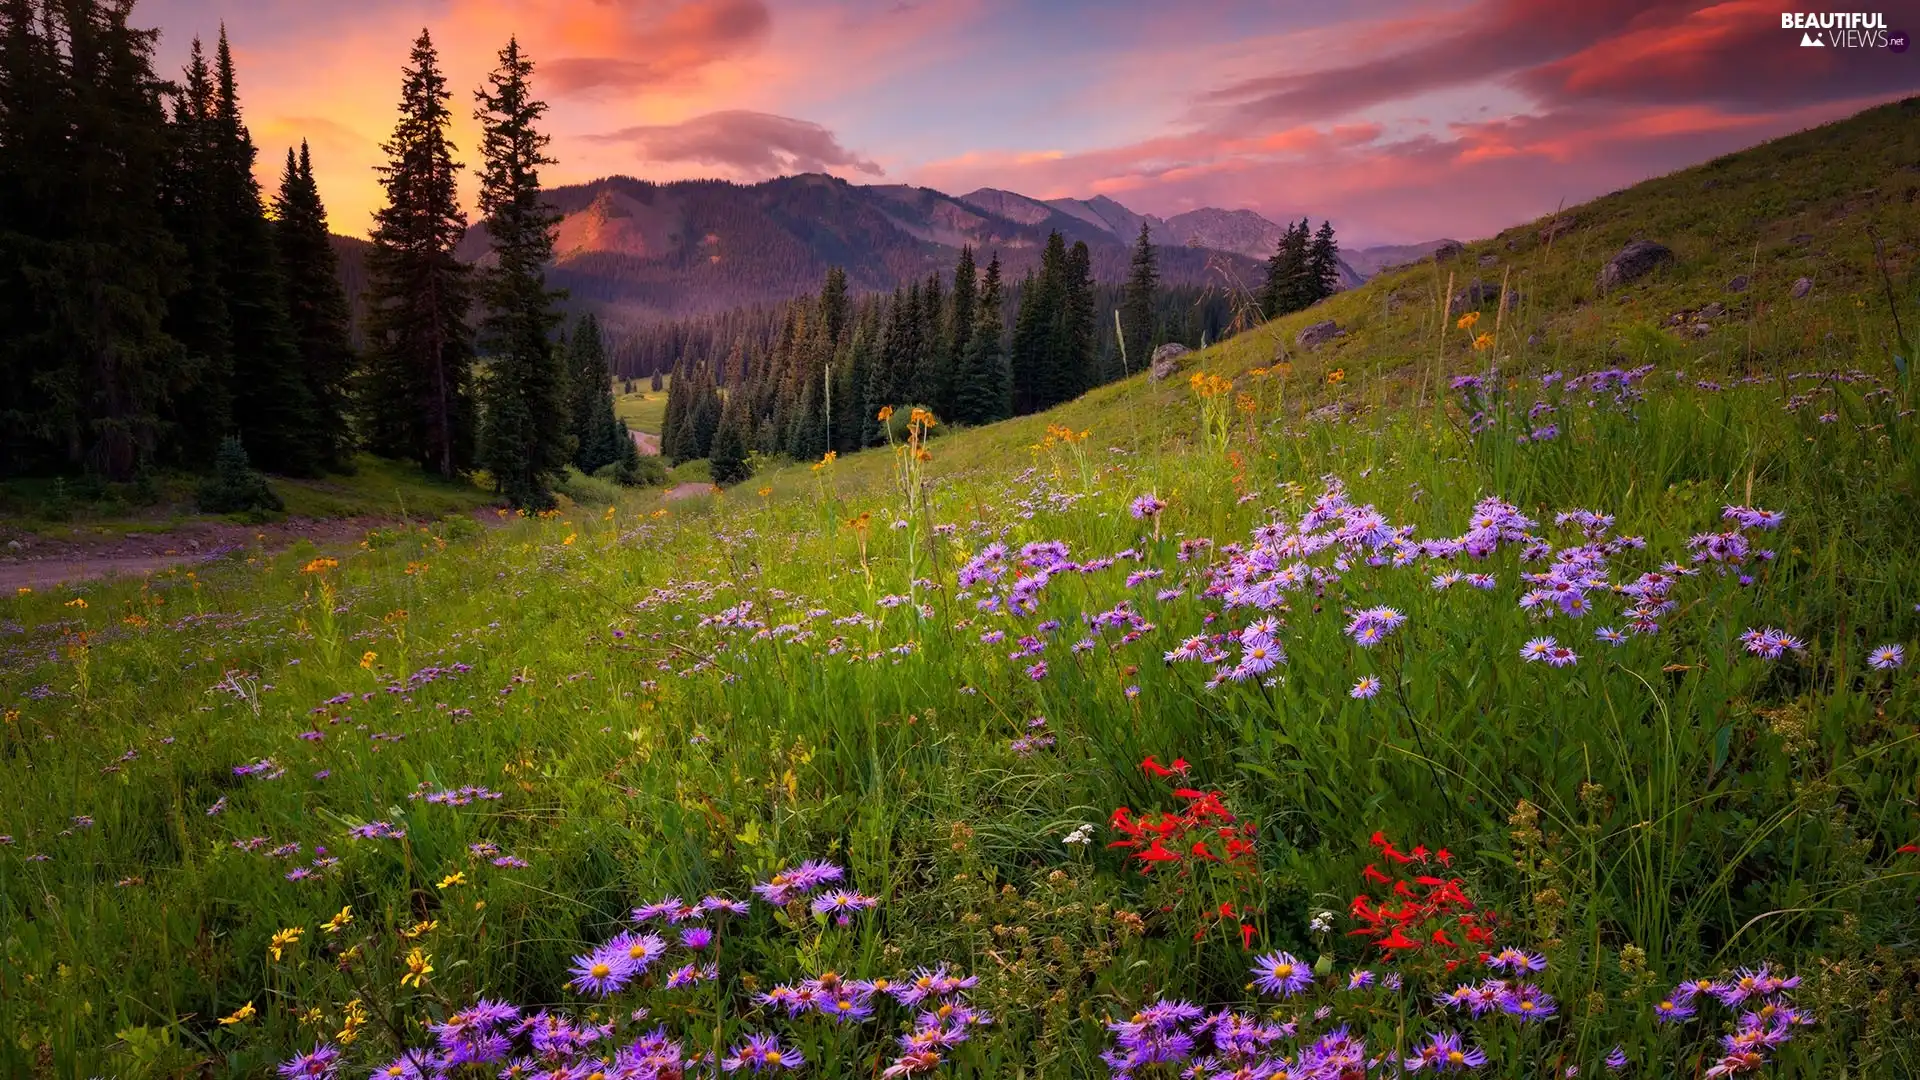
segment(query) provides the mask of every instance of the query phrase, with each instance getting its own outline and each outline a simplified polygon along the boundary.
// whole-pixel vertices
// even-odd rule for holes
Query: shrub
[[[215,458],[213,475],[201,484],[197,496],[197,503],[202,512],[215,513],[276,512],[284,510],[284,503],[272,489],[264,475],[252,468],[247,452],[239,437],[229,436],[223,440]]]

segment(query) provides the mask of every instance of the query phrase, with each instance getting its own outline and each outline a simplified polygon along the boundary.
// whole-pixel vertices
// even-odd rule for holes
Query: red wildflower
[[[1173,775],[1175,770],[1159,764],[1153,755],[1149,755],[1141,762],[1140,767],[1151,775],[1162,778]]]
[[[1386,875],[1380,872],[1375,865],[1370,863],[1362,871],[1363,880],[1374,883],[1388,883],[1391,879]]]
[[[1250,924],[1242,923],[1240,927],[1243,949],[1250,949],[1253,940],[1257,933],[1256,929]]]
[[[1413,949],[1418,947],[1418,943],[1410,939],[1403,934],[1400,928],[1395,926],[1390,933],[1376,942],[1381,948],[1391,950]]]

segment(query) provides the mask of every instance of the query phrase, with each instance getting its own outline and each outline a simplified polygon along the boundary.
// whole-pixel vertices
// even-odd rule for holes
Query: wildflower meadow
[[[469,517],[372,531],[354,551],[241,551],[148,578],[23,592],[6,601],[0,787],[0,997],[6,1075],[652,1078],[734,1075],[1192,1078],[1892,1076],[1913,1074],[1920,867],[1915,686],[1917,452],[1913,386],[1893,370],[1731,375],[1645,366],[1458,381],[1443,407],[1336,409],[1343,380],[1277,368],[1225,375],[1252,404],[1220,416],[1202,379],[1159,421],[1109,407],[1104,430],[1057,422],[1021,449],[980,450],[921,411],[898,449],[800,467],[705,503],[581,507],[479,527]]]

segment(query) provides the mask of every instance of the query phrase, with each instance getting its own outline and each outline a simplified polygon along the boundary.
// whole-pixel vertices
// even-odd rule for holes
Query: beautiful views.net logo
[[[1800,46],[1805,47],[1884,48],[1904,53],[1911,39],[1906,32],[1889,29],[1883,13],[1851,12],[1822,12],[1808,13],[1788,12],[1781,15],[1781,28],[1802,31]]]

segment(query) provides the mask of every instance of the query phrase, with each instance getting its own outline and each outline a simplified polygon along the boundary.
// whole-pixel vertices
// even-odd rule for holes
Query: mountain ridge
[[[972,245],[982,260],[997,253],[1010,282],[1036,267],[1050,231],[1088,245],[1097,281],[1124,281],[1141,224],[1149,226],[1166,284],[1256,290],[1285,228],[1248,209],[1201,208],[1164,218],[1135,212],[1108,196],[1043,200],[1001,189],[983,188],[958,196],[910,184],[857,184],[823,173],[801,173],[748,184],[712,179],[659,182],[621,175],[547,189],[548,201],[560,215],[550,282],[569,293],[568,307],[595,312],[614,324],[662,321],[787,300],[814,290],[828,266],[843,267],[855,292],[893,291],[937,273],[949,274],[962,245]],[[334,243],[351,293],[358,298],[364,242],[341,237]],[[459,257],[479,265],[488,258],[486,229],[476,224],[459,245]],[[1369,275],[1343,257],[1341,287],[1356,287]],[[1360,265],[1376,267],[1395,260],[1360,258]]]

